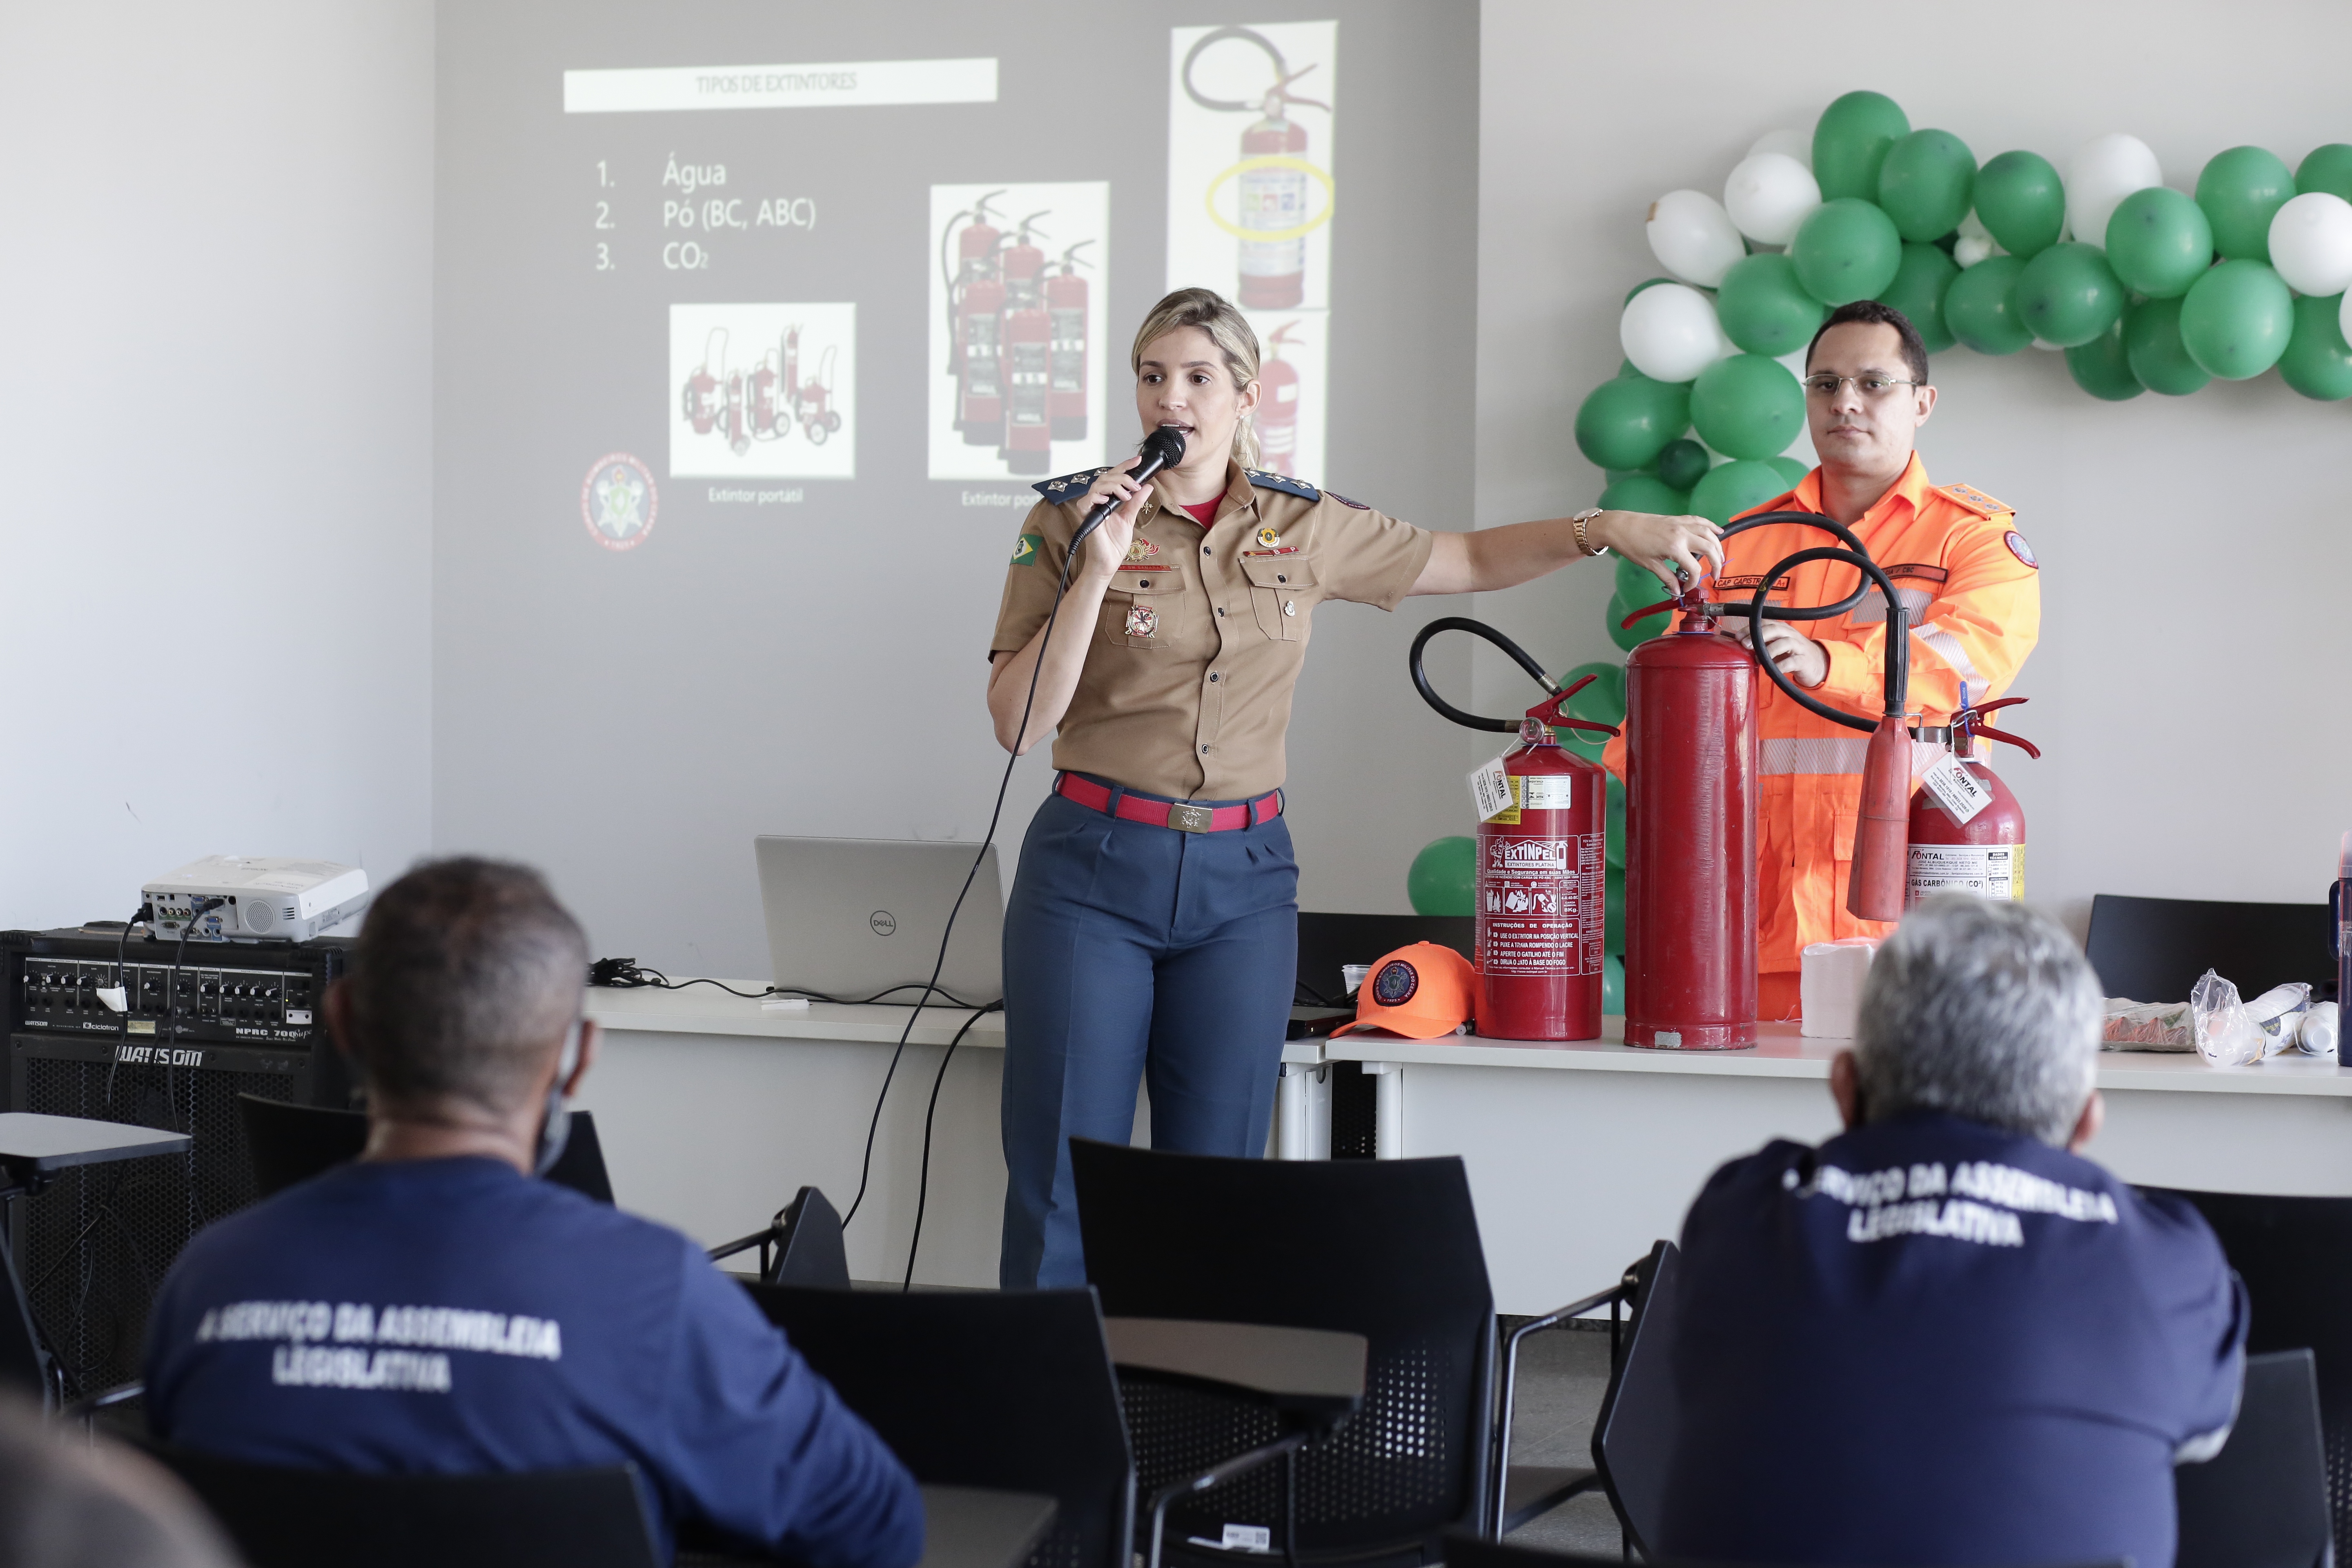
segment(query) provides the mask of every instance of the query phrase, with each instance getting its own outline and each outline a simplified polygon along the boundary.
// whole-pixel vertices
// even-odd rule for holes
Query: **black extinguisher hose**
[[[1764,671],[1787,697],[1810,711],[1841,725],[1867,732],[1876,731],[1880,721],[1847,712],[1802,692],[1763,651],[1762,622],[1767,618],[1795,622],[1830,619],[1845,614],[1866,596],[1874,584],[1885,599],[1888,636],[1884,679],[1885,714],[1900,718],[1907,712],[1908,612],[1886,574],[1874,562],[1858,538],[1844,525],[1818,513],[1794,510],[1763,513],[1739,520],[1722,531],[1724,540],[1763,524],[1791,522],[1814,527],[1836,535],[1845,547],[1815,547],[1789,555],[1766,571],[1745,609],[1751,627],[1751,651]],[[1833,604],[1810,608],[1766,605],[1772,584],[1794,566],[1814,561],[1835,561],[1853,566],[1863,575],[1853,593]]]
[[[1465,631],[1483,638],[1507,654],[1547,691],[1558,696],[1561,690],[1532,656],[1508,637],[1486,623],[1462,616],[1445,616],[1429,622],[1417,635],[1410,647],[1408,657],[1409,671],[1414,687],[1426,702],[1442,716],[1463,727],[1509,733],[1517,732],[1523,721],[1520,718],[1500,719],[1483,717],[1455,708],[1434,689],[1423,668],[1423,648],[1438,634],[1451,630]]]

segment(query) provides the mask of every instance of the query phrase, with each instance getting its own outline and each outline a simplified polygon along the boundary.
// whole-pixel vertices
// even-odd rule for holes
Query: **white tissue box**
[[[1865,977],[1878,944],[1877,939],[1853,938],[1810,944],[1802,950],[1801,979],[1801,1036],[1808,1037],[1853,1037]]]

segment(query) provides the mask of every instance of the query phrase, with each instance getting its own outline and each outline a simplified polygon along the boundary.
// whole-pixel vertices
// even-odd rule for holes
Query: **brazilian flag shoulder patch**
[[[1019,536],[1009,563],[1013,565],[1034,563],[1039,560],[1043,542],[1042,534],[1024,533]]]

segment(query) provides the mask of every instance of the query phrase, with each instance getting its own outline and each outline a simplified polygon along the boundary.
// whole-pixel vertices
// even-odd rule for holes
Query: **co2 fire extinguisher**
[[[1977,745],[1980,737],[2016,745],[2038,760],[2039,749],[2022,738],[1993,729],[1983,716],[2028,700],[2007,697],[1977,708],[1964,704],[1949,728],[1950,757],[1929,771],[1912,802],[1909,818],[1906,908],[1937,891],[1968,891],[1990,899],[2021,900],[2024,896],[2025,824],[2021,807],[2010,789],[1984,762]]]
[[[1566,1041],[1600,1038],[1603,987],[1605,775],[1601,768],[1558,745],[1554,728],[1569,726],[1613,736],[1611,727],[1567,716],[1563,707],[1593,676],[1562,689],[1517,644],[1487,625],[1462,617],[1441,617],[1423,628],[1409,649],[1409,669],[1419,693],[1442,715],[1468,728],[1518,733],[1519,745],[1471,776],[1479,813],[1475,899],[1476,1031],[1482,1037]],[[1484,718],[1454,709],[1433,690],[1423,668],[1423,649],[1433,637],[1446,630],[1465,630],[1503,648],[1551,695],[1517,720]]]
[[[1290,320],[1273,331],[1265,342],[1269,356],[1260,366],[1261,399],[1254,422],[1260,440],[1260,466],[1267,471],[1295,477],[1300,380],[1297,368],[1282,358],[1280,352],[1299,322]]]
[[[1052,331],[1044,289],[1045,252],[1030,241],[1042,211],[1022,219],[1014,241],[1003,250],[1001,265],[1003,298],[998,338],[1003,367],[1004,414],[1002,456],[1013,474],[1044,474],[1050,471],[1050,356]]]
[[[956,425],[967,445],[1001,446],[1003,416],[998,333],[1004,296],[998,257],[1003,236],[990,221],[989,202],[1005,193],[1000,190],[980,197],[971,209],[955,214],[941,231],[940,267],[946,287],[950,354],[945,373],[957,382]],[[948,252],[952,243],[957,255],[951,264]]]
[[[1305,159],[1309,144],[1306,130],[1286,116],[1291,105],[1328,110],[1328,105],[1291,94],[1289,85],[1315,68],[1312,63],[1293,72],[1273,42],[1250,27],[1224,26],[1206,32],[1187,53],[1181,76],[1187,93],[1199,106],[1215,112],[1258,112],[1261,117],[1244,132],[1234,176],[1238,187],[1240,241],[1237,301],[1244,310],[1296,308],[1303,302],[1311,177]],[[1261,49],[1272,64],[1275,80],[1260,100],[1213,100],[1202,95],[1192,81],[1195,61],[1212,46],[1223,40],[1243,40]]]
[[[1084,440],[1087,426],[1087,372],[1089,287],[1087,281],[1076,274],[1077,250],[1094,243],[1091,239],[1076,242],[1061,254],[1058,272],[1045,279],[1045,289],[1050,335],[1048,398],[1052,441]]]

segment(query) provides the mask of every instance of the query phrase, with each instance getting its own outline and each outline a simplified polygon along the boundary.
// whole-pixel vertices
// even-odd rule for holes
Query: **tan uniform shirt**
[[[1087,660],[1054,744],[1055,766],[1170,798],[1226,801],[1259,796],[1284,783],[1286,723],[1317,604],[1340,598],[1393,609],[1419,577],[1433,547],[1431,532],[1286,477],[1228,467],[1228,487],[1209,529],[1154,494],[1139,516],[1131,548],[1091,626],[1061,617],[1053,637],[1087,637]],[[1013,555],[992,652],[1019,651],[1045,623],[1094,471],[1045,482]]]

